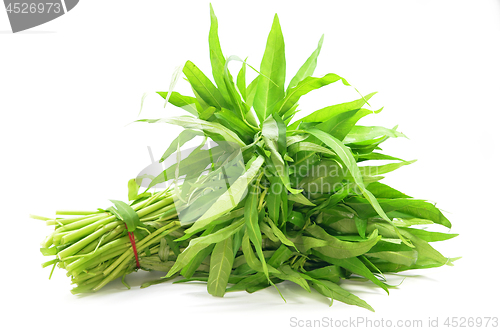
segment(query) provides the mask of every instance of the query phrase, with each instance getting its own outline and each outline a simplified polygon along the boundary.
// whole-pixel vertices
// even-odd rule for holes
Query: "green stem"
[[[117,221],[116,222],[112,222],[106,225],[82,239],[58,253],[57,256],[62,260],[67,257],[74,254],[85,247],[91,242],[105,233],[113,229],[122,223]],[[61,239],[61,243],[69,242],[74,241],[77,237],[72,233],[65,236]]]
[[[99,211],[72,211],[62,210],[58,210],[57,212],[56,210],[56,215],[90,215],[95,214]]]
[[[102,282],[92,289],[93,291],[97,291],[112,280],[118,277],[118,275],[127,265],[132,258],[133,254],[132,249],[130,249],[125,253],[103,272],[104,275],[108,275]],[[179,221],[175,221],[159,229],[136,244],[137,250],[140,251],[147,244],[151,245],[157,235],[161,234],[166,231],[165,235],[181,227]]]

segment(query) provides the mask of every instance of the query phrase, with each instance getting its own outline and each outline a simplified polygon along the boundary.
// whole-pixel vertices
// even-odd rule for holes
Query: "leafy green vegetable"
[[[407,137],[396,128],[357,125],[360,118],[381,112],[365,108],[375,92],[355,100],[318,109],[305,109],[309,114],[293,121],[300,112],[299,102],[302,96],[339,81],[349,87],[347,80],[333,73],[313,77],[323,42],[323,35],[317,47],[285,87],[286,65],[284,40],[278,16],[274,17],[259,71],[238,56],[224,56],[218,34],[218,19],[210,5],[209,53],[213,81],[189,60],[182,70],[194,93],[190,97],[172,90],[182,69],[175,70],[168,92],[157,92],[165,101],[186,111],[189,115],[164,119],[141,119],[142,123],[166,123],[182,126],[185,130],[170,143],[160,161],[176,159],[153,179],[145,192],[140,192],[141,177],[128,181],[129,204],[113,199],[114,207],[92,211],[58,211],[58,218],[34,217],[56,228],[42,243],[41,254],[54,257],[41,266],[63,267],[76,286],[71,293],[95,292],[114,279],[123,278],[138,268],[164,272],[166,277],[145,283],[143,287],[162,283],[179,276],[176,282],[206,281],[208,294],[221,297],[227,292],[246,291],[250,293],[272,286],[282,281],[292,281],[308,292],[313,288],[330,299],[374,311],[371,305],[341,287],[345,279],[370,281],[388,293],[388,287],[383,273],[451,265],[458,259],[445,257],[428,243],[452,239],[456,234],[429,231],[421,226],[435,223],[450,228],[452,224],[434,204],[410,196],[381,182],[382,176],[414,162],[381,153],[382,145],[389,138]],[[181,148],[198,135],[205,140],[183,159]],[[228,67],[231,61],[243,62],[235,81]],[[173,187],[161,192],[154,192],[155,185],[173,180]],[[246,74],[247,66],[259,75],[248,84]]]

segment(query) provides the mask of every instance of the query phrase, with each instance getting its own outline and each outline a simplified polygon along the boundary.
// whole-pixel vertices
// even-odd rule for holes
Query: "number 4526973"
[[[448,327],[498,327],[499,325],[498,321],[498,317],[468,317],[470,318],[462,317],[449,317],[445,319],[444,325]]]
[[[62,11],[61,4],[59,3],[9,3],[6,9],[8,13],[23,14],[27,14],[32,13],[30,14],[41,13],[54,13],[58,14]]]

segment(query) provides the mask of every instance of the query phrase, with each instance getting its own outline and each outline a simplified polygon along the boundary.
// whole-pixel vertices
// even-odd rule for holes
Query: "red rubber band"
[[[133,232],[128,232],[129,239],[132,245],[133,250],[136,262],[137,269],[138,268],[140,268],[139,260],[138,258],[138,254],[136,246],[135,239]],[[125,227],[127,228],[126,224]]]

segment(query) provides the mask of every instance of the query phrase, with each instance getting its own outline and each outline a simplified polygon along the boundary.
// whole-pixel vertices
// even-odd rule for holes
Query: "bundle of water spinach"
[[[371,281],[388,293],[389,286],[383,273],[452,265],[453,260],[445,257],[428,243],[453,238],[456,234],[427,231],[421,227],[432,223],[451,229],[451,223],[434,204],[407,195],[380,182],[382,175],[414,162],[383,154],[380,145],[389,138],[406,137],[395,128],[356,125],[366,115],[380,112],[363,108],[375,92],[355,100],[322,108],[300,118],[299,99],[309,92],[337,82],[350,86],[346,79],[332,73],[317,77],[313,76],[323,41],[321,36],[318,46],[286,85],[285,45],[279,21],[275,15],[259,70],[237,56],[224,57],[219,43],[217,18],[210,6],[209,51],[214,83],[192,61],[187,61],[182,70],[195,96],[186,96],[174,91],[158,92],[166,101],[189,112],[184,116],[161,119],[143,119],[138,122],[175,124],[186,128],[172,143],[161,159],[177,160],[153,180],[144,194],[160,183],[174,183],[171,204],[161,206],[143,223],[140,204],[155,196],[134,198],[127,210],[140,215],[136,231],[141,230],[144,239],[156,228],[162,230],[150,238],[152,244],[139,246],[139,268],[168,271],[162,281],[179,275],[183,277],[175,282],[205,281],[210,295],[221,296],[234,291],[253,292],[271,286],[290,280],[309,292],[312,288],[330,299],[372,310],[371,306],[339,285],[345,279]],[[96,270],[79,267],[73,276],[84,280],[91,274],[99,275],[97,279],[77,287],[76,292],[101,289],[102,283],[134,271],[132,249],[129,244],[124,252],[128,264],[106,278],[122,256],[115,253],[103,266],[91,264]],[[95,235],[85,250],[72,249],[71,254],[88,258],[97,253],[99,235]],[[181,153],[181,147],[198,136],[205,139],[186,156]],[[58,246],[45,244],[45,249],[58,254],[54,263],[70,258]],[[232,60],[242,64],[235,79],[228,68]],[[145,247],[157,263],[143,267],[141,260],[146,257]],[[247,84],[247,72],[254,72],[256,77]],[[382,165],[369,165],[373,160],[388,162]],[[122,217],[115,211],[118,227]],[[103,228],[95,227],[88,235]],[[125,233],[121,233],[121,240],[125,243]],[[158,252],[170,252],[158,257]]]

